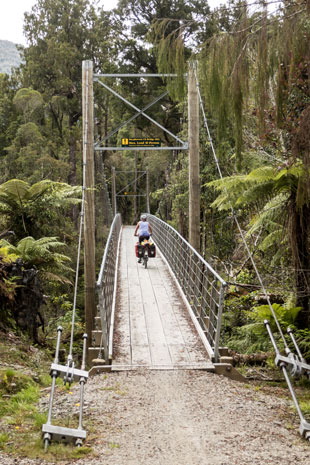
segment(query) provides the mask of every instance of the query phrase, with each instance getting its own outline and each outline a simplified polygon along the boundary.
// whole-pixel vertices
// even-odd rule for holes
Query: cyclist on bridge
[[[144,213],[140,218],[141,221],[138,222],[134,233],[134,236],[139,236],[139,243],[140,243],[145,239],[149,239],[151,234],[152,234],[152,230],[151,226],[147,221],[147,217]]]
[[[139,236],[139,243],[141,244],[145,239],[149,240],[151,233],[152,235],[152,230],[151,226],[147,221],[147,215],[143,214],[142,216],[141,214],[140,220],[137,224],[134,234],[134,236]],[[141,258],[137,261],[141,263]]]

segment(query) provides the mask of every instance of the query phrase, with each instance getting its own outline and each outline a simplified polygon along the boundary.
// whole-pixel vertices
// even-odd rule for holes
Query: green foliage
[[[19,240],[26,235],[30,235],[35,238],[45,235],[44,233],[49,227],[50,220],[56,220],[56,215],[65,210],[68,206],[80,203],[79,195],[82,189],[78,186],[74,187],[64,183],[55,182],[48,180],[41,181],[32,185],[24,181],[16,179],[13,179],[1,185],[0,186],[0,211],[3,215],[2,220],[2,226],[11,228]]]
[[[49,324],[47,328],[47,332],[54,335],[56,334],[57,328],[60,325],[63,329],[62,336],[62,340],[66,348],[66,344],[70,339],[72,326],[71,328],[73,312],[72,307],[72,302],[67,302],[67,311],[60,316],[54,319],[50,319]],[[81,338],[84,331],[84,325],[81,317],[79,314],[79,309],[77,309],[75,317],[74,336],[74,353],[79,353],[82,347],[81,342]]]
[[[56,272],[60,273],[66,271],[73,271],[64,264],[70,261],[69,257],[63,254],[58,253],[57,250],[65,246],[65,244],[58,241],[56,237],[46,237],[36,240],[31,237],[26,237],[19,242],[16,246],[11,245],[7,240],[0,240],[0,247],[5,248],[8,253],[21,258],[23,262],[29,266],[35,266],[50,279],[64,280],[65,278],[52,274]]]
[[[249,294],[236,300],[230,299],[225,305],[225,312],[224,316],[225,320],[225,335],[226,333],[225,343],[232,349],[242,353],[253,353],[261,351],[266,352],[274,349],[273,348],[264,324],[264,320],[268,320],[274,333],[277,333],[277,327],[271,311],[269,305],[254,306],[254,296]],[[300,309],[297,307],[291,307],[273,303],[272,307],[282,328],[289,327],[293,328]],[[279,341],[279,346],[282,347],[282,341]],[[246,302],[246,306],[242,305],[242,301]]]
[[[220,144],[228,136],[230,127],[234,128],[232,132],[235,142],[237,164],[240,170],[242,156],[243,144],[243,130],[244,106],[249,94],[250,63],[249,52],[247,48],[248,36],[246,32],[250,26],[251,18],[249,18],[247,9],[240,4],[238,16],[232,25],[233,32],[238,31],[237,33],[231,34],[227,31],[217,34],[208,42],[204,44],[202,54],[208,56],[202,61],[201,72],[200,73],[205,94],[209,105],[217,120],[218,129],[217,133]]]
[[[2,303],[7,302],[14,302],[17,285],[16,281],[16,277],[12,276],[9,276],[7,266],[12,263],[17,259],[17,255],[13,254],[9,254],[6,248],[0,246],[0,295]],[[7,323],[9,319],[7,314],[4,319]],[[0,304],[0,309],[2,306]]]
[[[32,416],[33,421],[35,428],[39,430],[42,429],[43,424],[46,424],[48,415],[47,414],[47,413],[34,412]]]
[[[157,23],[156,34],[160,39],[157,51],[157,63],[159,71],[164,74],[177,74],[177,78],[167,78],[167,87],[172,98],[177,99],[181,101],[184,97],[185,93],[185,71],[184,48],[184,41],[181,27],[175,20],[165,19]],[[167,30],[171,29],[171,25],[174,31],[167,33]]]
[[[0,412],[2,416],[7,416],[10,424],[14,424],[19,423],[23,415],[28,415],[32,413],[34,409],[33,405],[37,402],[39,394],[39,390],[32,379],[30,377],[19,372],[6,370],[0,373]],[[8,401],[2,398],[3,393],[10,394],[10,400]]]
[[[279,304],[272,304],[273,310],[281,326],[285,327],[294,326],[296,319],[301,308],[299,307],[289,307],[283,306]],[[276,328],[273,316],[269,305],[262,305],[254,308],[251,316],[253,320],[259,323],[263,323],[265,319],[266,320],[270,321],[271,327],[275,330]]]
[[[14,104],[19,111],[23,113],[24,121],[27,122],[42,118],[42,113],[44,102],[42,96],[39,92],[29,88],[23,88],[18,90],[13,100]]]
[[[308,362],[309,364],[310,360],[310,331],[307,327],[307,329],[303,329],[299,330],[294,329],[294,336],[300,349],[303,356]]]
[[[9,437],[7,433],[0,433],[0,450],[3,449],[4,449],[4,447],[8,441],[9,439]]]
[[[238,352],[241,353],[247,354],[259,352],[267,352],[272,350],[272,345],[269,338],[267,333],[263,324],[255,323],[249,323],[249,324],[239,327],[234,328],[231,335],[229,339],[225,342],[229,348]]]
[[[251,207],[262,208],[267,204],[269,208],[272,207],[274,212],[274,206],[268,203],[271,196],[277,196],[276,199],[272,199],[273,204],[279,204],[278,211],[284,208],[287,204],[288,199],[292,192],[296,191],[298,183],[299,176],[303,176],[301,167],[292,166],[290,169],[284,169],[277,173],[274,167],[270,166],[263,166],[252,171],[246,175],[238,175],[226,177],[221,180],[213,181],[207,184],[221,193],[213,203],[212,207],[222,210],[227,210],[231,208],[238,208]]]

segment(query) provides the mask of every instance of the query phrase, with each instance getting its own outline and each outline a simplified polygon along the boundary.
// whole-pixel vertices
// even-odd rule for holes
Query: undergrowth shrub
[[[256,293],[251,293],[244,296],[230,299],[226,304],[224,316],[225,322],[225,343],[229,348],[238,352],[248,354],[258,352],[265,352],[272,351],[273,347],[264,324],[264,320],[268,320],[280,350],[282,350],[284,346],[283,342],[279,337],[276,324],[269,305],[255,305],[255,297]],[[301,307],[291,307],[275,303],[271,305],[280,324],[284,331],[289,326],[294,329],[294,324]],[[301,333],[298,340],[303,341],[303,336]],[[308,336],[309,336],[308,343],[310,342],[310,330]],[[306,343],[300,344],[304,347]],[[291,342],[288,336],[287,341]],[[309,348],[308,352],[310,356]]]

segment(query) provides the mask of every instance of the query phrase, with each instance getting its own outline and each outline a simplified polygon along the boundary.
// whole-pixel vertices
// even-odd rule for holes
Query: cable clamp
[[[309,423],[304,419],[300,421],[300,426],[299,431],[302,437],[303,436],[306,440],[310,441],[310,423]]]
[[[275,365],[281,368],[286,367],[290,370],[291,375],[295,377],[299,377],[304,374],[307,374],[308,378],[309,377],[310,373],[310,365],[304,362],[302,362],[298,359],[296,355],[292,353],[290,353],[288,357],[280,354],[277,354],[275,358]]]

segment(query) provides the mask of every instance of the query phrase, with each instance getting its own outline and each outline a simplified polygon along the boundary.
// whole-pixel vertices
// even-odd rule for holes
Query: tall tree
[[[2,163],[2,168],[0,178],[0,182],[4,182],[6,180],[5,175],[5,171],[3,168],[3,160],[6,154],[6,149],[10,144],[14,136],[19,124],[19,119],[14,106],[13,100],[16,90],[18,87],[16,80],[8,75],[0,74],[0,159]]]
[[[53,123],[52,129],[56,131],[62,142],[68,137],[68,146],[70,169],[68,180],[69,184],[76,184],[76,165],[77,143],[80,138],[79,132],[77,132],[79,120],[81,116],[81,80],[82,60],[87,59],[92,59],[97,69],[110,60],[112,47],[110,41],[113,29],[110,20],[110,14],[102,10],[98,11],[95,7],[95,2],[91,0],[38,0],[29,14],[25,14],[24,32],[30,46],[24,50],[25,63],[22,67],[25,85],[41,92]]]

